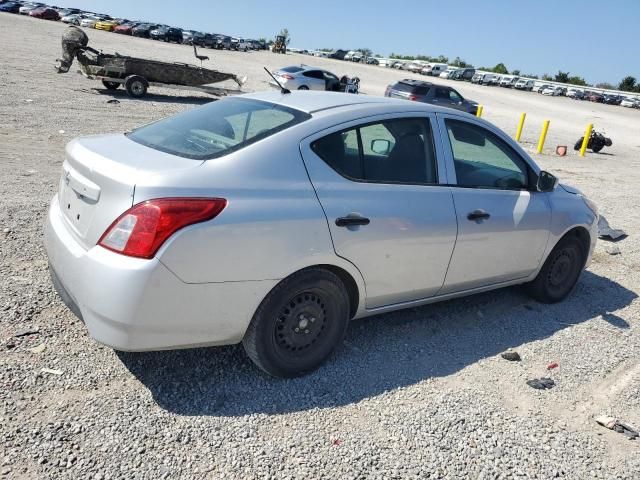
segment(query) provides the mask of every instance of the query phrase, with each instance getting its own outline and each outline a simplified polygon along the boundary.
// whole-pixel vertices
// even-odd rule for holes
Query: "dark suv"
[[[178,28],[162,26],[155,30],[151,30],[150,37],[155,40],[161,40],[167,42],[183,43],[183,37],[182,30]]]
[[[405,79],[393,85],[389,85],[385,92],[385,96],[421,102],[463,111],[475,115],[477,112],[477,103],[465,99],[457,91],[450,87],[417,80]]]

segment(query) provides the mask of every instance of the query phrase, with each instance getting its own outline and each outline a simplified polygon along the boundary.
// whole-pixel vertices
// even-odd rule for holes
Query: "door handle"
[[[335,220],[335,224],[339,227],[358,226],[362,226],[370,224],[370,219],[365,217],[359,216],[347,216],[345,217],[340,217]]]
[[[486,219],[490,218],[490,214],[482,209],[478,209],[471,212],[467,215],[467,219],[471,221],[474,221]]]

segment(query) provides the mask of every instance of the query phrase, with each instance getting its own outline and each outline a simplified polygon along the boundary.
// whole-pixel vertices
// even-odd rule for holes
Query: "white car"
[[[39,3],[24,3],[19,9],[19,14],[24,15],[29,15],[29,12],[33,10],[41,7],[46,5]]]
[[[85,16],[81,14],[71,14],[60,18],[61,22],[74,25],[79,25],[81,21],[85,18]]]
[[[622,100],[620,104],[621,106],[629,108],[640,108],[640,99],[636,99],[627,97]]]
[[[440,79],[441,78],[447,79],[451,76],[450,75],[457,71],[459,70],[457,69],[449,69],[439,74]]]
[[[549,84],[541,84],[537,83],[539,84],[534,84],[533,89],[532,87],[532,92],[537,93],[542,93],[542,91],[550,86]]]
[[[515,83],[514,87],[515,89],[532,91],[534,84],[534,80],[520,79]]]
[[[99,19],[101,18],[89,16],[91,17],[86,17],[80,20],[79,25],[82,27],[91,28],[95,28],[95,24],[102,19]]]
[[[542,95],[549,96],[560,96],[564,95],[565,91],[566,90],[562,87],[558,86],[549,86],[541,91]]]
[[[251,48],[251,43],[245,39],[241,38],[239,38],[237,44],[237,50],[246,52],[250,50]]]

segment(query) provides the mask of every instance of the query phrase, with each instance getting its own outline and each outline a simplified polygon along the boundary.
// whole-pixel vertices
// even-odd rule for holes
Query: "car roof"
[[[249,98],[277,104],[312,114],[316,112],[350,106],[369,106],[376,107],[383,105],[407,107],[408,111],[417,109],[432,112],[450,113],[450,109],[417,102],[412,102],[402,99],[365,95],[358,95],[334,92],[310,91],[294,91],[290,93],[284,94],[277,90],[242,95],[245,98]]]
[[[404,79],[399,81],[396,83],[401,83],[413,86],[426,86],[430,87],[433,86],[433,83],[425,81],[412,79]],[[443,87],[445,87],[444,84]]]

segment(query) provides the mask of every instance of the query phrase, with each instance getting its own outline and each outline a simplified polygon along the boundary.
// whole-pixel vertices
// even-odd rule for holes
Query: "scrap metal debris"
[[[63,374],[63,371],[61,370],[56,369],[42,368],[41,371],[42,373],[46,373],[55,375],[59,375],[58,376]]]
[[[606,252],[610,255],[617,255],[621,254],[621,250],[620,249],[617,245],[613,245],[613,246],[606,248]]]
[[[510,361],[520,361],[521,359],[520,355],[515,351],[507,351],[503,353],[502,352],[501,357],[504,359]]]
[[[609,429],[625,435],[631,440],[637,439],[640,435],[637,428],[627,423],[623,422],[619,420],[614,417],[603,415],[594,419],[599,424]]]
[[[556,368],[560,366],[559,365],[557,362],[552,362],[547,366],[547,370],[551,370]]]
[[[607,220],[604,216],[600,215],[598,222],[598,238],[606,240],[615,241],[619,239],[625,238],[627,235],[625,231],[620,229],[612,229],[609,224]]]
[[[31,335],[40,333],[40,331],[36,329],[26,329],[16,332],[13,336],[17,338]]]
[[[543,377],[542,378],[529,380],[525,383],[531,387],[535,389],[541,389],[539,390],[549,389],[555,386],[555,382],[551,378]]]

